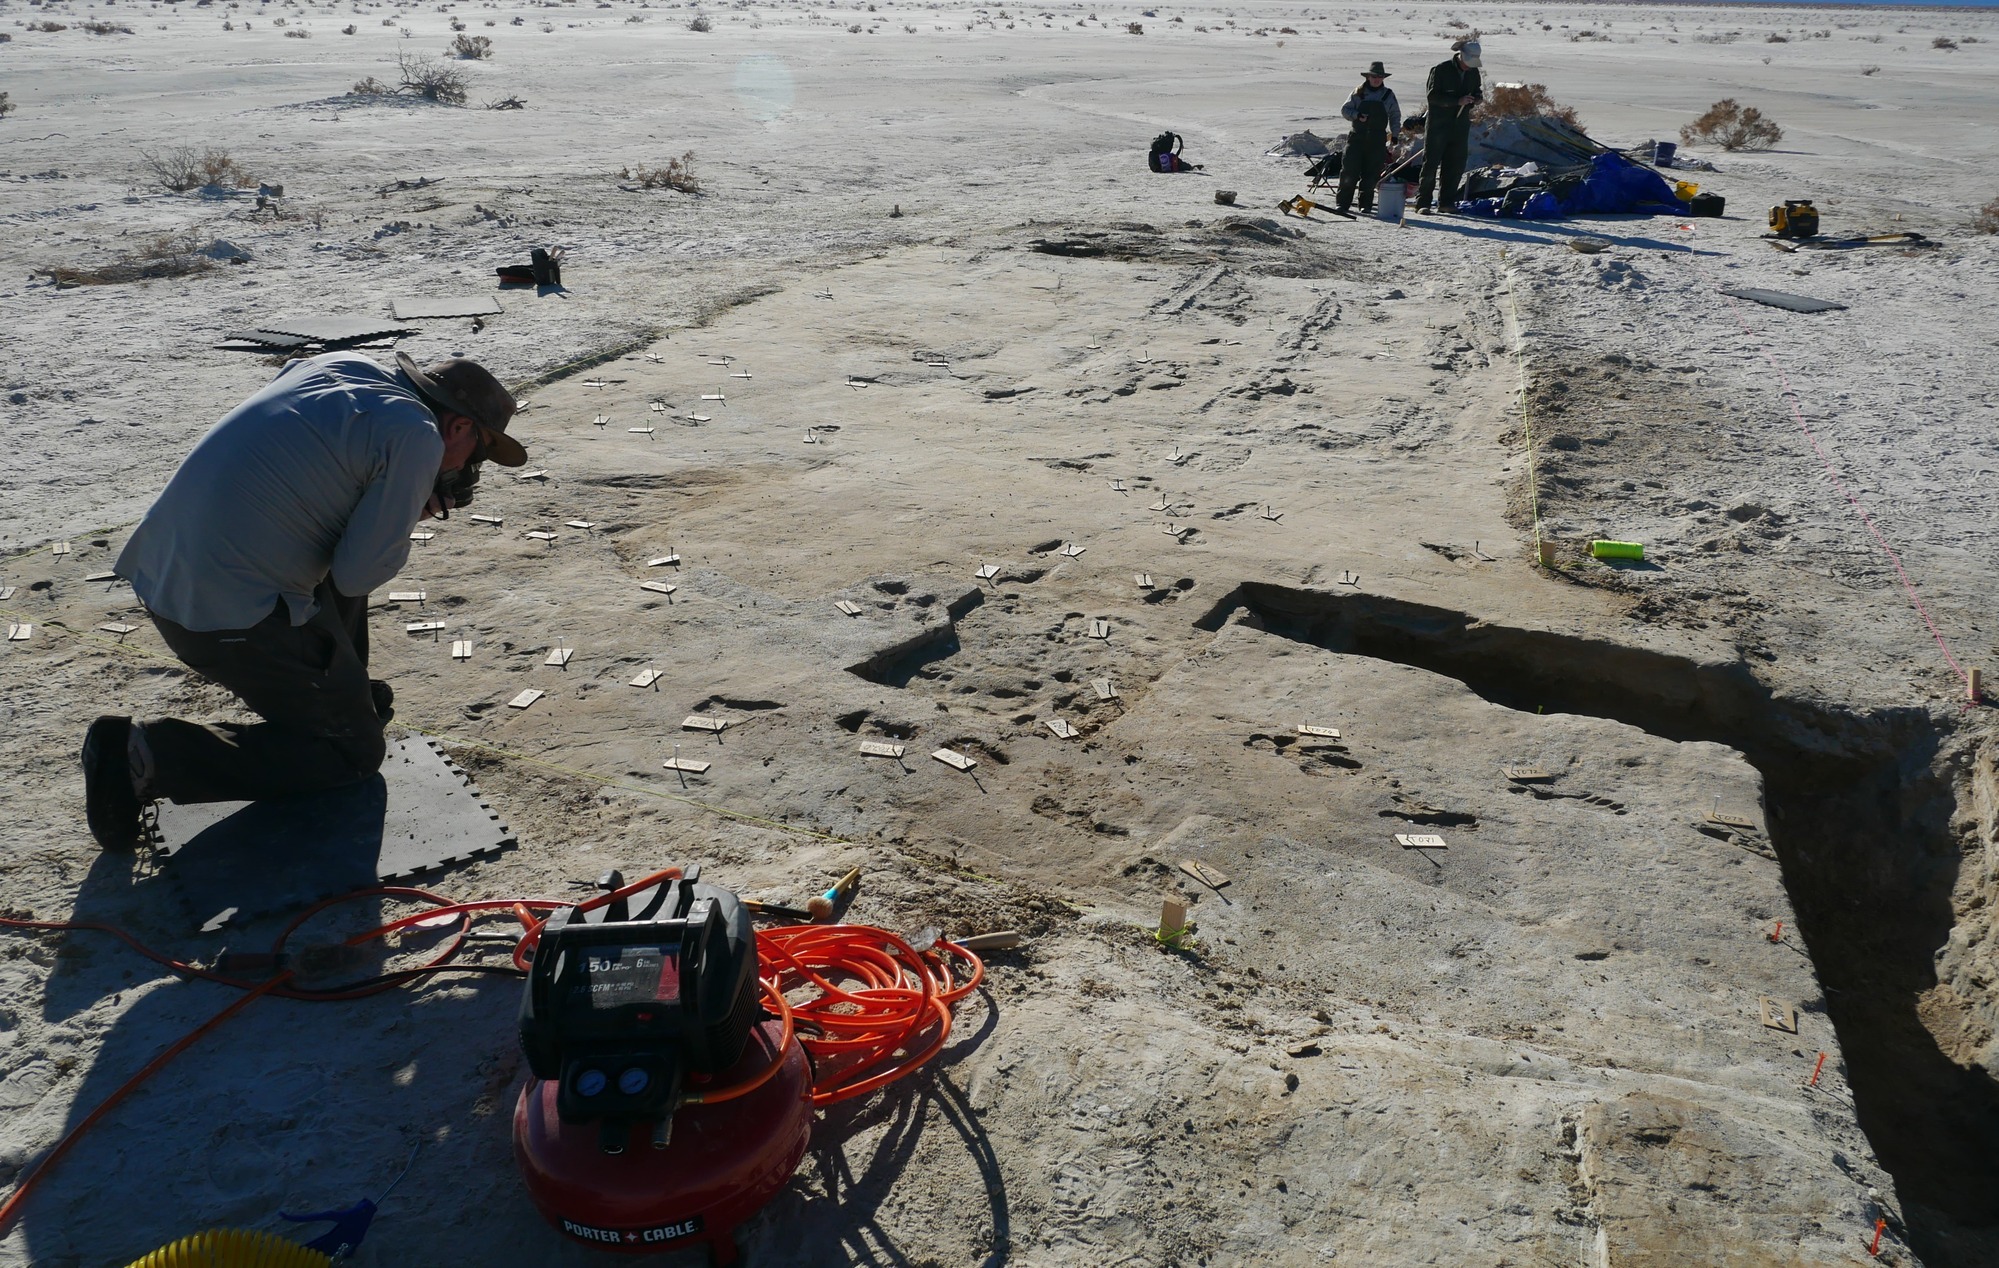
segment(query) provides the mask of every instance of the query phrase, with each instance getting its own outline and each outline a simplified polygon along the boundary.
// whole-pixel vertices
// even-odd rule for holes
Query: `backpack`
[[[1148,157],[1148,169],[1153,172],[1174,172],[1184,169],[1178,155],[1184,140],[1178,135],[1169,131],[1160,134],[1151,141]]]

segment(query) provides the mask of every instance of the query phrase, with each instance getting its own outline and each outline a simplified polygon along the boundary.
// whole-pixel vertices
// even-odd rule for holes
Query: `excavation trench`
[[[1708,664],[1588,638],[1479,623],[1462,613],[1365,594],[1334,594],[1247,582],[1197,623],[1211,631],[1234,619],[1313,646],[1410,665],[1453,678],[1492,703],[1520,710],[1576,713],[1620,721],[1673,741],[1716,741],[1741,751],[1764,776],[1767,829],[1845,1056],[1858,1120],[1896,1186],[1911,1226],[1904,1236],[1933,1268],[1972,1261],[1951,1253],[1972,1230],[1999,1225],[1999,1083],[1947,1056],[1919,1017],[1920,996],[1937,982],[1933,956],[1949,935],[1960,856],[1950,829],[1956,793],[1941,756],[1946,734],[1919,708],[1862,714],[1777,695],[1741,662]]]

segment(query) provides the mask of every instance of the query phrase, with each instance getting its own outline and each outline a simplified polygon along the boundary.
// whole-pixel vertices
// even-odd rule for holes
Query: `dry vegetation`
[[[688,30],[695,32],[708,32],[712,30],[712,22],[706,15],[694,17],[688,24]]]
[[[99,21],[93,20],[80,23],[80,29],[92,35],[133,34],[133,28],[106,21]]]
[[[14,111],[16,107],[10,100],[8,92],[0,91],[0,118]]]
[[[446,50],[448,54],[462,60],[482,60],[492,57],[492,40],[484,36],[470,36],[460,33]]]
[[[1541,117],[1552,118],[1580,131],[1584,127],[1574,108],[1554,101],[1543,84],[1502,84],[1494,88],[1487,99],[1478,106],[1475,118],[1482,120],[1522,117]]]
[[[618,174],[619,179],[636,182],[639,187],[647,189],[664,188],[691,194],[702,194],[702,185],[693,170],[694,155],[691,150],[676,159],[669,159],[663,167],[647,168],[641,165],[622,168]]]
[[[355,83],[349,91],[349,95],[364,97],[388,97],[408,95],[443,104],[459,105],[465,103],[468,87],[465,72],[452,65],[405,52],[398,54],[399,84],[391,85],[371,75]]]
[[[61,265],[45,267],[34,272],[47,276],[60,287],[118,284],[186,276],[214,268],[217,261],[201,253],[201,242],[191,232],[160,235],[141,244],[125,254],[99,266],[88,268]]]
[[[1975,213],[1972,220],[1972,227],[1976,232],[1984,234],[1999,234],[1999,198],[1996,198],[1986,204]],[[0,99],[4,99],[4,94],[0,94]]]
[[[142,159],[155,180],[161,187],[176,193],[207,187],[238,188],[254,183],[249,174],[236,163],[227,150],[214,147],[199,149],[192,146],[181,146],[155,153],[142,152]]]
[[[1682,143],[1715,145],[1728,151],[1767,149],[1781,141],[1783,133],[1780,127],[1754,107],[1744,107],[1730,97],[1717,102],[1700,118],[1680,130]]]

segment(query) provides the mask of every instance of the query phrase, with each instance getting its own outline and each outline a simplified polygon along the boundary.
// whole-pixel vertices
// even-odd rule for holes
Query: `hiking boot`
[[[1429,204],[1422,204],[1417,207],[1417,213],[1423,215],[1432,215],[1437,214],[1437,209]]]
[[[394,693],[390,684],[380,680],[370,680],[369,685],[373,706],[381,722],[385,725],[393,719],[394,715],[393,701]]]
[[[1372,215],[1375,209],[1372,203],[1360,205],[1359,212],[1362,215]]]
[[[103,850],[124,852],[134,850],[141,839],[141,801],[133,786],[128,751],[132,722],[129,717],[105,715],[93,722],[87,732],[81,754],[86,787],[86,816],[90,832]]]

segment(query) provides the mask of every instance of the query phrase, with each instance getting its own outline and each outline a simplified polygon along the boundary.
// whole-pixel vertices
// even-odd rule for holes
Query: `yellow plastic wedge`
[[[132,1263],[128,1268],[329,1268],[332,1262],[329,1256],[272,1233],[243,1230],[209,1230],[183,1238]]]

